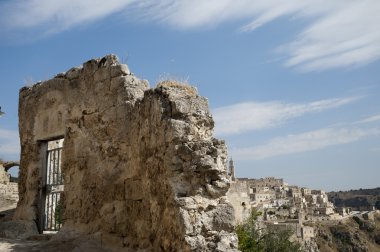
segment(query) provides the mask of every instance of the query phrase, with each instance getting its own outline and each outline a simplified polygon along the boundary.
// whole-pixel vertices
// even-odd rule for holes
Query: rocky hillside
[[[368,210],[373,207],[380,210],[380,187],[372,189],[364,189],[345,191],[333,192],[329,192],[328,195],[329,199],[333,202],[336,207],[350,207],[354,210]]]
[[[350,217],[344,221],[334,222],[325,222],[316,224],[317,236],[317,242],[320,252],[347,252],[380,252],[380,213],[376,213],[372,212],[372,214],[366,215],[364,217],[361,215]]]

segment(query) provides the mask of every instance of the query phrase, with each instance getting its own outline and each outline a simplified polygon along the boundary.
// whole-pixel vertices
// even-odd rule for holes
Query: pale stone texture
[[[10,178],[9,174],[8,174],[3,166],[3,165],[0,160],[0,185],[4,185],[9,183],[10,182]]]
[[[13,205],[17,203],[19,197],[18,194],[18,184],[10,180],[11,177],[7,170],[15,165],[19,165],[15,162],[8,162],[4,163],[1,159],[0,162],[0,211],[11,209]]]
[[[41,143],[46,140],[64,136],[62,164],[65,184],[64,199],[64,224],[57,236],[87,235],[98,241],[101,246],[111,246],[119,252],[123,248],[127,251],[143,250],[150,251],[234,251],[237,246],[237,238],[234,229],[233,207],[225,200],[229,182],[226,169],[227,150],[223,141],[215,139],[212,135],[214,123],[208,109],[207,99],[198,95],[195,88],[168,81],[161,83],[154,89],[148,89],[148,83],[135,77],[126,66],[119,64],[115,56],[110,55],[100,59],[90,60],[81,67],[73,68],[66,73],[59,74],[53,79],[20,90],[19,108],[21,148],[20,180],[19,184],[20,198],[14,219],[19,220],[38,220],[40,210],[39,201],[41,186],[41,170],[43,165]]]
[[[229,201],[232,205],[234,209],[235,213],[235,220],[237,224],[244,222],[250,215],[252,209],[251,205],[251,201],[249,193],[250,187],[249,189],[249,185],[246,181],[242,181],[236,180],[231,182],[230,188],[228,192],[227,193],[227,197]]]

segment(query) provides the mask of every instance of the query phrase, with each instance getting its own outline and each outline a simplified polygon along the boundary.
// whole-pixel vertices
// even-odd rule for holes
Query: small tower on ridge
[[[232,157],[231,156],[229,163],[229,174],[231,178],[232,181],[235,181],[235,176],[234,165]]]

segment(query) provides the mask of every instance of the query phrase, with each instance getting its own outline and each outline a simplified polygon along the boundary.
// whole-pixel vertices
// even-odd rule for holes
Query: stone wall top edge
[[[81,73],[87,70],[92,69],[95,73],[96,69],[119,65],[125,65],[127,69],[129,67],[125,64],[121,64],[117,56],[113,54],[108,54],[103,57],[91,59],[85,62],[78,66],[71,68],[65,72],[58,73],[52,78],[47,80],[39,81],[29,86],[24,86],[20,88],[19,92],[20,94],[37,88],[41,88],[48,83],[53,80],[58,79],[66,79],[70,80],[74,79]]]
[[[71,68],[65,72],[57,73],[53,78],[46,80],[37,82],[30,86],[26,86],[22,87],[19,91],[20,97],[25,97],[29,95],[44,89],[49,85],[53,85],[55,84],[59,85],[66,80],[70,81],[75,79],[79,77],[79,75],[86,73],[90,75],[94,73],[99,69],[118,65],[122,66],[120,70],[115,72],[116,76],[115,77],[126,75],[133,75],[133,73],[129,72],[128,66],[125,64],[121,64],[117,56],[113,54],[110,54],[103,57],[99,58],[92,59],[85,62],[81,65],[76,67]],[[156,87],[148,88],[145,92],[153,94],[154,93],[163,95],[167,96],[171,100],[176,99],[184,95],[189,97],[196,98],[201,98],[207,101],[207,98],[199,96],[197,88],[189,85],[189,84],[174,80],[165,80],[158,83]]]

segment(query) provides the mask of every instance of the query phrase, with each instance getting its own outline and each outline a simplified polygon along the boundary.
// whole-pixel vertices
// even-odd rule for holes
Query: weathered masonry
[[[98,240],[102,247],[112,246],[117,251],[134,251],[138,250],[157,251],[234,251],[237,245],[237,240],[233,225],[233,209],[224,196],[230,186],[226,168],[227,150],[223,141],[215,139],[212,135],[214,123],[208,109],[207,99],[199,96],[194,88],[169,81],[164,82],[150,90],[146,81],[137,79],[125,65],[119,64],[115,56],[110,55],[100,59],[91,60],[80,66],[58,75],[52,79],[20,90],[19,110],[21,149],[20,178],[19,186],[20,198],[14,218],[18,220],[35,221],[40,231],[60,230],[56,235],[86,235]]]
[[[17,162],[7,162],[3,163],[0,159],[0,202],[6,200],[4,201],[13,202],[17,202],[18,200],[18,187],[17,183],[13,182],[12,183],[11,176],[8,172],[9,169],[15,166],[19,166]]]

